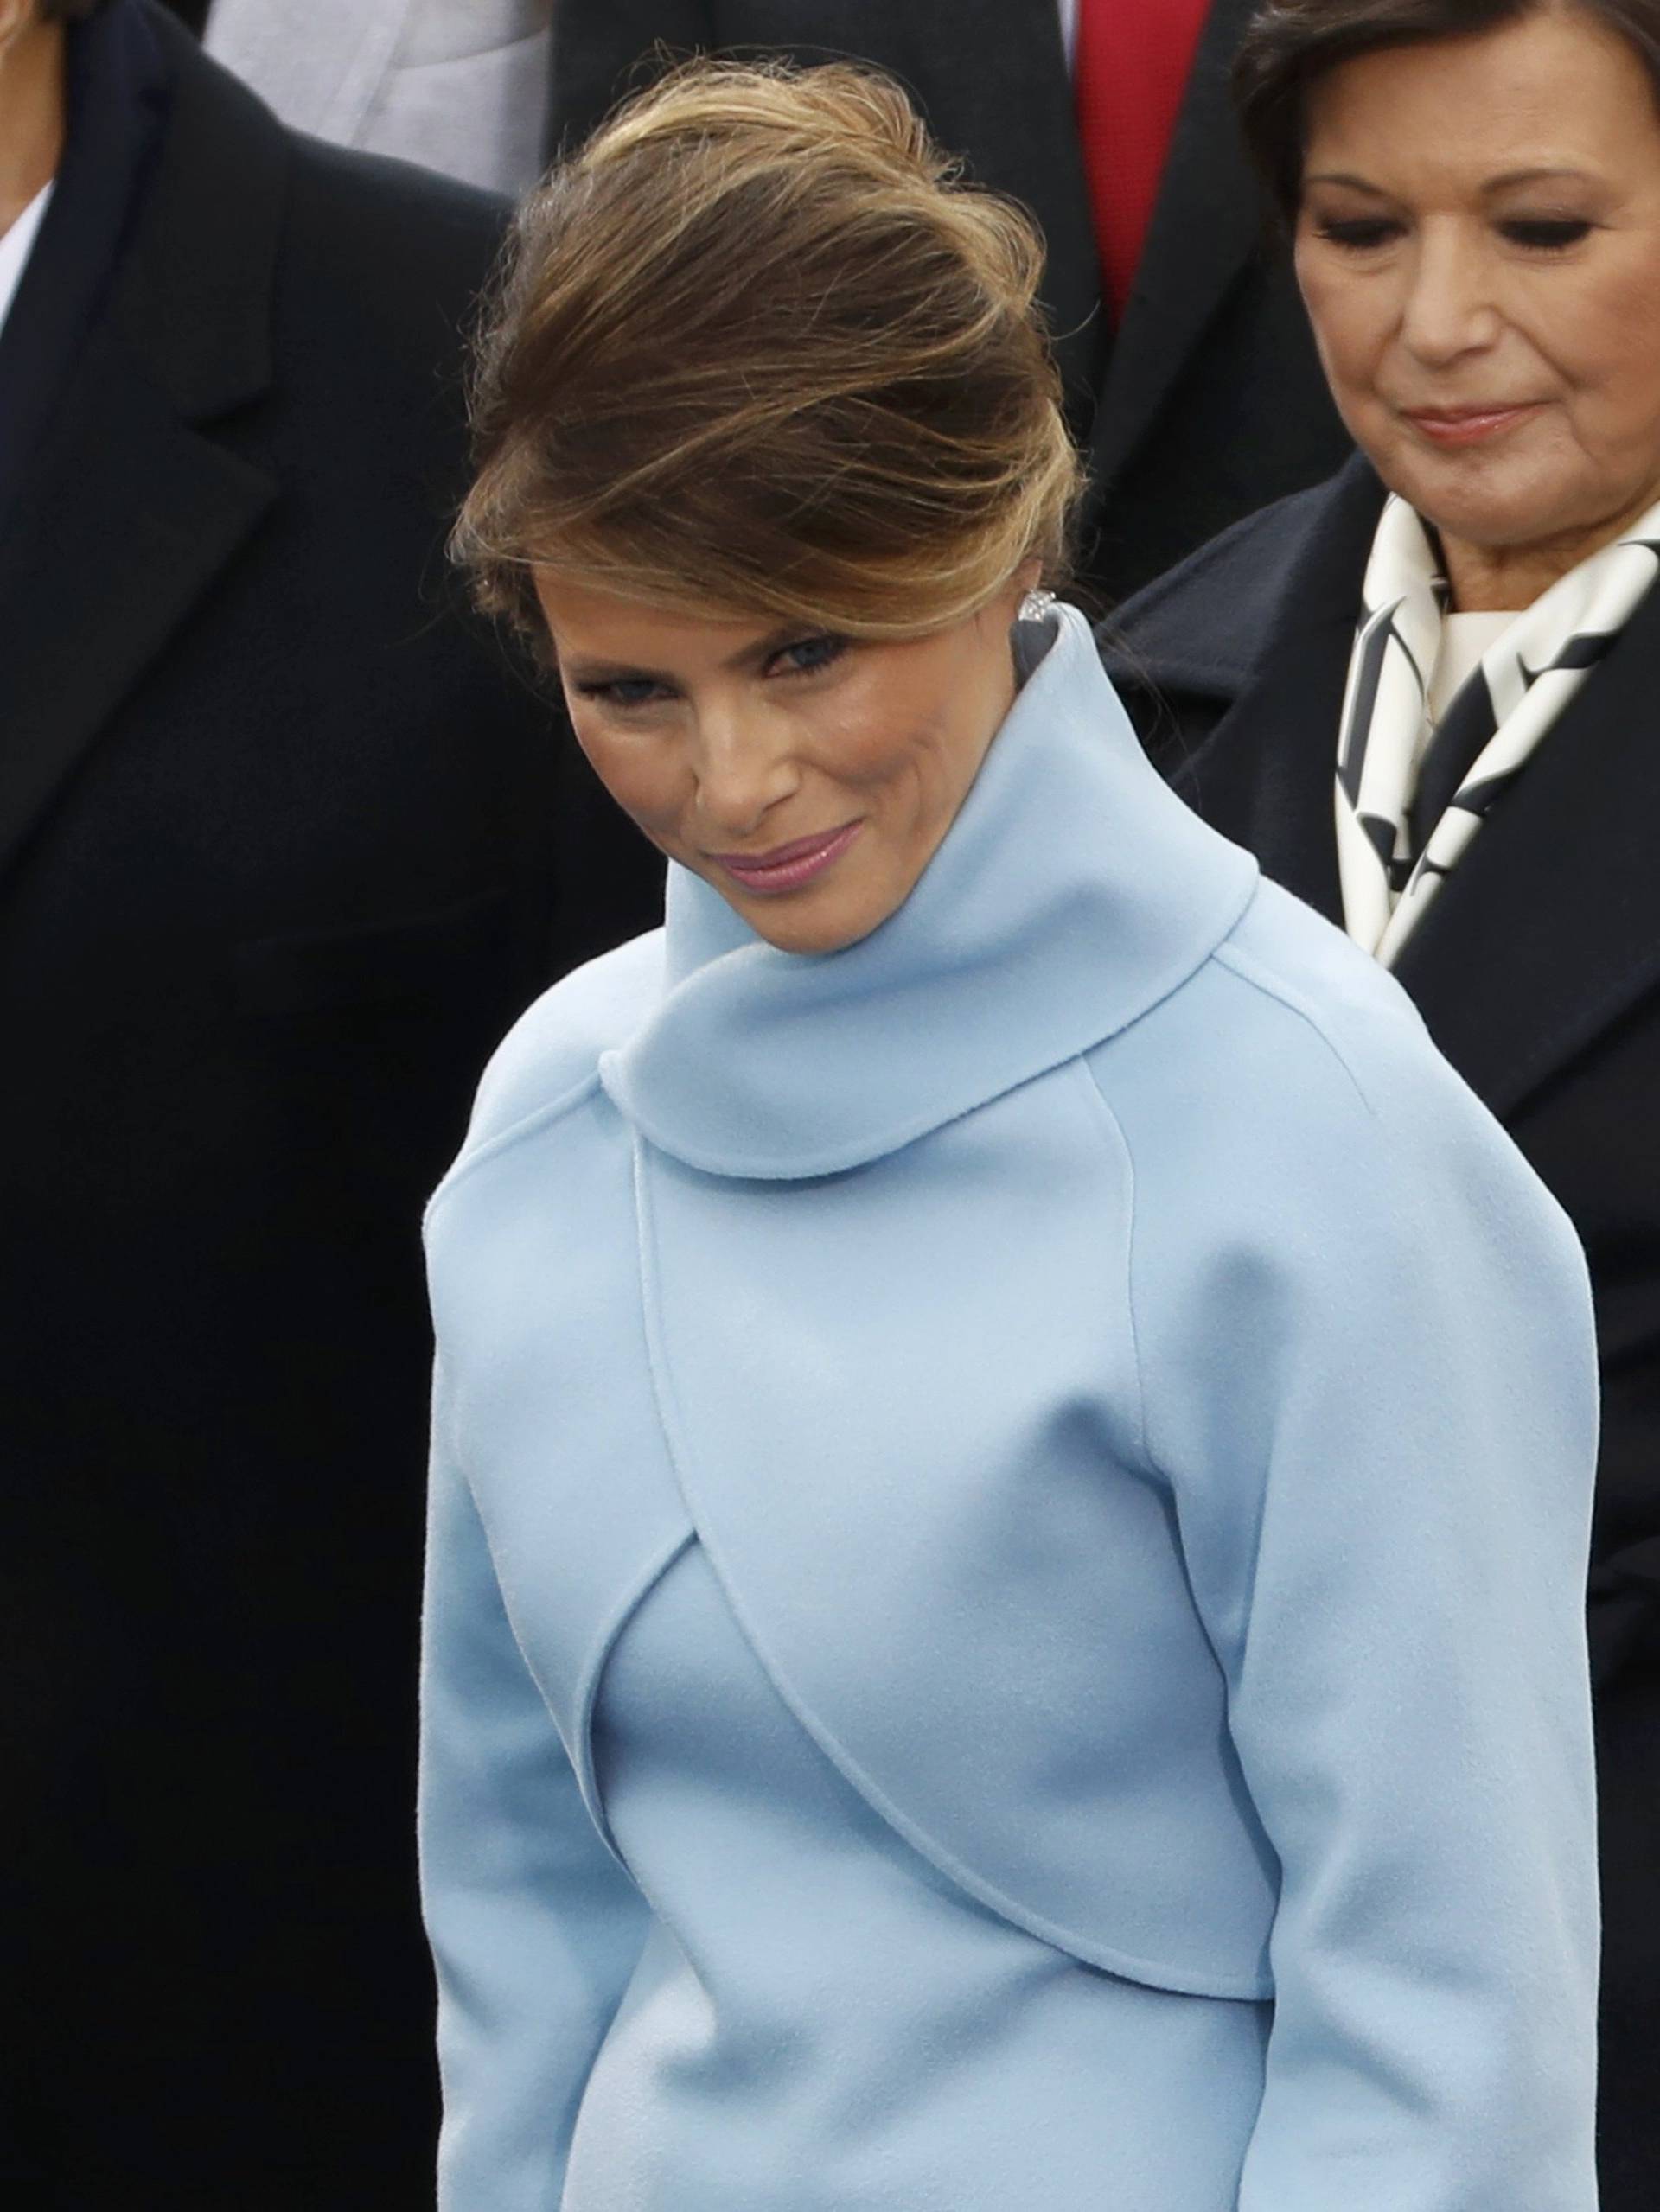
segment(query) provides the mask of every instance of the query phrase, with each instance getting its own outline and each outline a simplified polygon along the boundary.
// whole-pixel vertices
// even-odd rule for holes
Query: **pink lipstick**
[[[1511,405],[1437,410],[1408,410],[1408,418],[1421,433],[1440,445],[1455,447],[1478,444],[1514,427],[1538,411],[1538,402]]]
[[[709,856],[747,892],[772,894],[795,890],[820,877],[848,849],[864,825],[858,819],[831,832],[786,844],[762,854],[719,853]]]

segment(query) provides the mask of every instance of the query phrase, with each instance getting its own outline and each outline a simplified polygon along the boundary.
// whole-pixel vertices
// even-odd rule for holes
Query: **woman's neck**
[[[1438,533],[1453,612],[1520,612],[1530,606],[1565,575],[1621,536],[1654,505],[1660,493],[1651,486],[1618,515],[1592,526],[1520,546],[1480,546],[1461,539],[1443,530]]]
[[[55,175],[62,150],[65,131],[65,40],[61,23],[31,19],[0,52],[0,235],[4,233]]]

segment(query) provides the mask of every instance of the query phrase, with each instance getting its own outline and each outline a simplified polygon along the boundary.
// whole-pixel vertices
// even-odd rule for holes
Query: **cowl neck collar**
[[[1017,698],[955,821],[907,902],[858,944],[828,954],[788,954],[766,944],[702,878],[675,864],[668,873],[665,995],[627,1044],[601,1058],[600,1079],[618,1111],[654,1145],[699,1170],[744,1178],[802,1178],[842,1171],[888,1154],[1114,1035],[1180,985],[1232,929],[1255,888],[1255,863],[1198,821],[1150,767],[1101,665],[1086,619],[1064,605],[1053,614],[1054,641]]]

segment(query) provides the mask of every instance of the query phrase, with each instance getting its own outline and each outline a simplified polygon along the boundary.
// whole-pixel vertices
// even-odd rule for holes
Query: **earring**
[[[1026,592],[1020,603],[1017,618],[1022,622],[1046,622],[1057,605],[1057,595],[1051,590],[1040,588]]]

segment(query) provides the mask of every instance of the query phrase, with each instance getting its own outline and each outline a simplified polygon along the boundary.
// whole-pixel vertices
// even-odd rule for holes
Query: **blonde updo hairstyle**
[[[1029,561],[1058,581],[1081,478],[1036,297],[1044,252],[1032,223],[1017,206],[967,184],[932,143],[899,87],[873,70],[839,63],[807,70],[687,63],[622,107],[523,207],[480,346],[473,398],[476,476],[451,540],[482,607],[540,640],[533,570],[680,613],[808,622],[867,639],[899,638],[948,625],[982,607]]]

